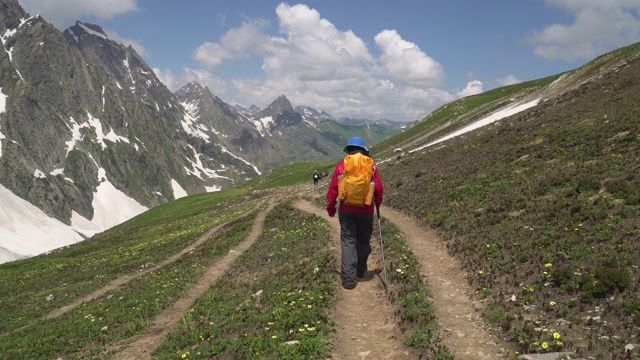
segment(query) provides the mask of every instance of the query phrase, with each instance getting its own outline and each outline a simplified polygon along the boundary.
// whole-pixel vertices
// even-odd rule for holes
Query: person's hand
[[[331,207],[332,206],[327,206],[327,213],[329,216],[330,217],[334,217],[336,213],[336,209],[335,206]]]

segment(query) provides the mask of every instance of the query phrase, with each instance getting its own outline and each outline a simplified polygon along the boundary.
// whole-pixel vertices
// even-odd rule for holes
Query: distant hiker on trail
[[[328,204],[326,209],[329,216],[334,217],[336,213],[337,200],[340,200],[338,216],[341,228],[341,270],[342,284],[345,289],[352,289],[356,287],[356,277],[362,278],[367,270],[367,263],[371,250],[370,239],[373,231],[374,217],[374,209],[382,204],[384,187],[376,165],[369,155],[369,150],[361,137],[355,136],[350,138],[343,151],[349,155],[338,163],[332,176],[327,195]]]
[[[320,176],[318,172],[316,171],[314,171],[313,175],[313,179],[314,185],[318,185],[318,183]]]

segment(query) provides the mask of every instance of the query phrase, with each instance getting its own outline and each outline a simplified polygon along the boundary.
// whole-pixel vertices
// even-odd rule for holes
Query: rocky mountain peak
[[[271,116],[274,118],[279,114],[285,112],[289,112],[294,113],[293,107],[290,101],[283,95],[281,95],[269,105],[265,109],[260,112],[260,115]]]
[[[0,33],[4,34],[6,30],[11,29],[16,29],[20,24],[21,20],[29,16],[19,5],[17,0],[0,0]]]
[[[192,81],[180,89],[179,92],[200,93],[204,93],[205,91],[209,91],[208,88],[195,81]]]
[[[281,95],[263,110],[256,115],[257,118],[265,118],[270,117],[273,119],[272,130],[282,126],[292,126],[302,122],[302,116],[294,111],[292,104],[284,95]]]
[[[311,107],[307,106],[295,106],[294,111],[300,114],[307,119],[313,121],[317,123],[324,121],[332,120],[335,121],[334,117],[328,113],[324,111],[319,112],[319,111]]]
[[[96,38],[105,40],[111,42],[116,42],[109,38],[100,26],[98,25],[80,22],[81,21],[76,21],[75,25],[65,30],[63,34],[67,39],[68,43],[78,42],[85,37],[90,37],[95,40]]]
[[[203,97],[210,98],[214,96],[207,87],[203,86],[197,82],[194,81],[189,83],[181,88],[175,93],[180,99],[184,101],[184,100],[189,101],[193,99],[202,99]]]

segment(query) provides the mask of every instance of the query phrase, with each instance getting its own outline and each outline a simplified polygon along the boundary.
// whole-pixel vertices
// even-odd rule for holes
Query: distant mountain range
[[[119,214],[117,210],[96,204],[98,192],[111,191],[138,203],[141,211],[186,195],[229,188],[270,169],[290,162],[323,160],[341,157],[342,149],[350,136],[359,134],[371,145],[399,133],[398,123],[384,122],[335,120],[330,114],[304,106],[293,107],[283,94],[264,109],[253,106],[247,109],[227,104],[197,82],[188,84],[173,94],[157,77],[135,50],[109,39],[100,26],[79,22],[62,33],[39,16],[30,17],[15,0],[0,0],[0,29],[2,48],[0,54],[0,186],[40,209],[43,213],[75,230],[79,240],[119,223],[136,214]],[[9,230],[0,227],[0,231],[11,231],[12,243],[4,243],[0,235],[0,252],[14,256],[29,255],[24,250],[35,235],[21,238],[19,228]],[[67,240],[51,238],[52,249]],[[5,206],[0,211],[12,211]]]

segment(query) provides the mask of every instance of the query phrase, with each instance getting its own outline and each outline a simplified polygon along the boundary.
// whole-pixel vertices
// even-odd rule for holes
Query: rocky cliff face
[[[176,97],[157,78],[145,62],[131,47],[127,48],[109,39],[99,26],[79,23],[61,33],[41,18],[28,16],[14,0],[1,0],[0,5],[0,30],[3,48],[0,52],[0,87],[6,103],[5,110],[0,116],[1,149],[0,168],[0,184],[62,222],[69,224],[73,211],[90,220],[93,216],[92,197],[100,183],[107,182],[144,206],[151,207],[175,198],[176,185],[188,193],[203,192],[207,188],[227,187],[256,173],[243,163],[236,169],[222,151],[209,151],[197,135],[201,124],[194,123]]]
[[[326,131],[319,127],[320,122],[295,111],[284,94],[265,109],[230,106],[197,83],[190,83],[173,95],[134,49],[111,40],[99,26],[79,22],[62,33],[38,16],[30,17],[15,0],[0,0],[0,185],[40,209],[49,216],[77,229],[74,223],[94,221],[98,215],[96,201],[99,191],[106,188],[136,202],[143,210],[185,195],[228,188],[285,163],[338,158],[350,134],[360,134],[362,129],[346,126]],[[374,136],[366,139],[370,145],[383,139]],[[101,212],[118,213],[117,209],[100,208]],[[117,223],[100,223],[102,229]]]

